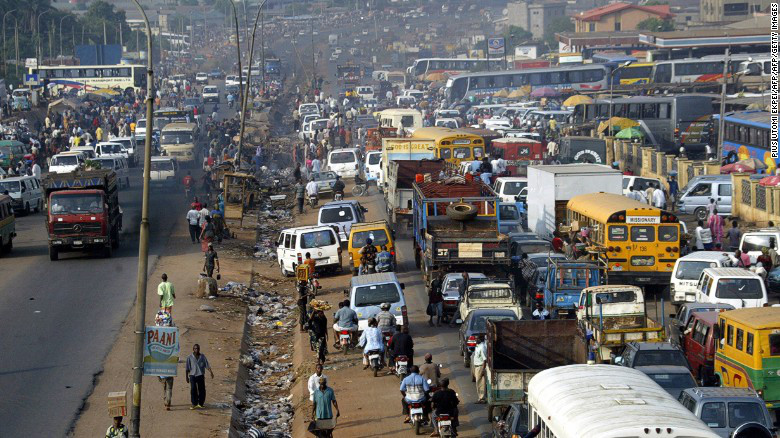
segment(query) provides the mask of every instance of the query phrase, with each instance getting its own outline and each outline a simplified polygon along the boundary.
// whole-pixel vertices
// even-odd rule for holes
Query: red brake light
[[[536,299],[541,299],[545,296],[542,294],[538,293],[535,295]]]
[[[297,253],[297,258],[298,264],[301,264],[302,262],[302,257],[301,253]]]
[[[395,256],[395,251],[392,251],[390,252],[392,256]]]
[[[615,248],[615,252],[619,252],[617,253],[621,252],[621,248],[618,246],[616,247]]]
[[[615,248],[613,246],[609,246],[608,249],[609,252],[614,252]]]
[[[402,315],[405,319],[407,316],[407,308],[406,306],[402,306],[401,310],[402,314]]]

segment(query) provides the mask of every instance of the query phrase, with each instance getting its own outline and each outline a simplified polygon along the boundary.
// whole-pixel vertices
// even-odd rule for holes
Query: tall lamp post
[[[12,9],[4,14],[3,17],[2,23],[3,41],[3,61],[4,73],[7,77],[7,64],[6,45],[6,41],[5,20],[7,16],[7,15],[18,10],[19,9]]]
[[[63,56],[63,52],[62,31],[62,27],[63,21],[64,19],[72,17],[71,15],[65,15],[60,19],[59,28],[59,33],[60,49],[59,53],[61,59]],[[121,24],[120,27],[121,29]]]
[[[135,310],[135,341],[133,359],[133,391],[130,428],[130,437],[140,438],[141,391],[142,387],[144,347],[146,296],[148,271],[149,212],[152,129],[147,129],[145,135],[143,181],[142,204],[139,240],[139,258],[137,276],[137,284]],[[153,102],[154,96],[152,50],[152,31],[147,15],[137,0],[133,1],[141,13],[145,23],[147,40],[146,119],[149,127],[154,126],[153,115]]]
[[[247,87],[242,100],[240,125],[239,140],[236,163],[235,164],[236,170],[240,170],[241,164],[241,157],[243,145],[247,110],[249,90],[251,77],[253,55],[255,40],[257,26],[261,13],[261,12],[266,0],[264,0],[259,4],[257,15],[254,24],[249,54],[247,82]],[[261,44],[264,44],[264,35],[262,40]],[[260,68],[264,69],[264,65]]]
[[[244,89],[244,85],[242,69],[241,57],[240,44],[239,27],[237,13],[235,5],[235,0],[229,0],[233,10],[235,27],[235,31],[237,51],[238,72],[239,80],[239,89],[240,93],[239,98],[243,102]]]
[[[42,53],[41,42],[40,19],[43,15],[51,11],[51,9],[46,9],[48,10],[44,11],[37,16],[36,22],[37,50],[38,52],[37,63],[39,67],[41,64]]]
[[[632,60],[628,60],[616,68],[610,71],[609,76],[610,92],[610,96],[609,101],[610,99],[609,110],[609,116],[608,125],[609,135],[612,135],[612,128],[613,106],[613,91],[614,85],[613,83],[614,73],[618,71],[623,68],[625,68],[632,64]]]

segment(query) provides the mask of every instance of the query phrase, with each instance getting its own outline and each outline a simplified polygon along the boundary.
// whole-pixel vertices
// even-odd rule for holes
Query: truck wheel
[[[477,216],[478,210],[474,205],[466,203],[461,202],[459,203],[454,203],[447,206],[446,211],[447,216],[454,220],[459,221],[467,221],[472,219]]]
[[[58,259],[58,250],[55,248],[50,247],[49,250],[49,256],[51,261],[57,261]]]

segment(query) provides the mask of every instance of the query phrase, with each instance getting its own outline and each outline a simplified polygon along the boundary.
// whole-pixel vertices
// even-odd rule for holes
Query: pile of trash
[[[241,356],[241,363],[248,371],[245,400],[235,400],[234,404],[241,413],[240,421],[247,431],[252,428],[268,436],[291,437],[291,428],[294,411],[290,390],[296,379],[295,372],[292,366],[293,334],[297,328],[296,307],[292,294],[279,293],[283,288],[265,288],[267,281],[260,282],[261,278],[255,278],[249,288],[242,283],[230,282],[222,288],[222,294],[238,296],[250,305],[246,323],[252,327],[246,340],[250,350]]]
[[[286,209],[268,209],[258,211],[257,230],[257,238],[254,247],[254,257],[261,260],[275,261],[277,257],[276,246],[276,240],[281,230],[292,225],[294,221],[291,211]]]

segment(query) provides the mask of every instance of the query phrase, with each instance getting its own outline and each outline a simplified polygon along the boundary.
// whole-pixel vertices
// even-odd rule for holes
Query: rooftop
[[[582,12],[574,17],[576,20],[585,21],[599,21],[606,15],[616,13],[628,9],[634,9],[654,14],[663,19],[667,19],[675,16],[670,11],[670,6],[668,5],[641,6],[628,3],[619,2],[606,5]]]
[[[758,308],[745,308],[726,311],[721,314],[736,322],[752,327],[760,329],[771,328],[780,328],[780,307],[762,307]]]

